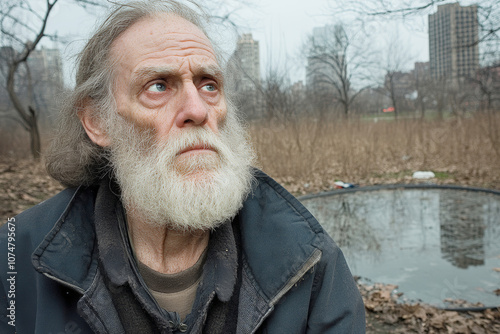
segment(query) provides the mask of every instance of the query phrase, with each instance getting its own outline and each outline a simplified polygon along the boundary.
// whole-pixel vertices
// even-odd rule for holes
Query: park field
[[[280,122],[275,121],[254,123],[249,127],[261,168],[282,183],[295,194],[302,194],[330,190],[336,180],[362,185],[397,183],[414,183],[412,176],[414,171],[433,171],[437,177],[429,182],[444,184],[453,184],[500,189],[500,113],[488,113],[465,118],[449,118],[442,120],[405,119],[380,121],[376,118],[338,121],[321,121],[310,119],[302,119],[298,121]]]

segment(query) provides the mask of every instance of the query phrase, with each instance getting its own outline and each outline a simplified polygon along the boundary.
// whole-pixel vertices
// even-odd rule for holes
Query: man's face
[[[182,230],[211,229],[236,215],[251,187],[253,152],[247,140],[245,130],[236,119],[234,109],[226,114],[226,105],[222,90],[222,76],[210,43],[200,30],[187,21],[174,16],[162,16],[142,20],[132,26],[116,40],[112,47],[112,55],[118,61],[114,82],[117,111],[110,114],[107,123],[110,157],[116,179],[120,186],[122,198],[128,214],[132,214],[149,223]]]
[[[122,34],[112,45],[111,56],[117,60],[114,83],[114,96],[116,100],[118,114],[139,129],[150,130],[158,143],[164,143],[177,137],[195,127],[202,127],[218,134],[220,124],[226,119],[226,106],[222,84],[222,74],[210,42],[203,32],[190,22],[176,16],[163,14],[159,16],[143,19],[133,25]],[[195,145],[179,151],[176,161],[179,166],[187,165],[192,158],[208,157],[217,154],[212,147]]]

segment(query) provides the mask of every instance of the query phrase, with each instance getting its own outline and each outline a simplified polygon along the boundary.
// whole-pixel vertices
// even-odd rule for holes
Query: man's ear
[[[102,124],[102,120],[98,117],[96,117],[92,107],[87,103],[85,103],[86,105],[78,111],[78,116],[89,138],[96,144],[102,147],[106,147],[110,145],[111,142],[107,133],[103,128]]]

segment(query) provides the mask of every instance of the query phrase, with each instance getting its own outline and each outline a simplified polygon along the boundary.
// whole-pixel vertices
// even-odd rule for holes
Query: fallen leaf
[[[37,201],[37,199],[33,197],[28,194],[22,194],[21,196],[23,200],[30,201],[28,202],[33,202],[35,203],[39,201],[38,199]]]
[[[419,308],[419,310],[418,308],[414,314],[415,316],[423,321],[425,321],[427,320],[427,316],[426,312],[423,308]]]
[[[473,324],[471,327],[471,329],[472,333],[477,334],[485,334],[487,333],[483,327],[476,324]]]

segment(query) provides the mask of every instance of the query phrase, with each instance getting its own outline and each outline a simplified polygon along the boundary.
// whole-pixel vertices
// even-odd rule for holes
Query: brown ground
[[[398,304],[395,296],[391,293],[396,286],[376,284],[372,286],[362,285],[358,286],[364,298],[367,318],[367,333],[500,333],[500,309],[479,312],[454,312],[441,310],[425,305],[416,305]],[[3,221],[55,194],[64,188],[46,174],[42,165],[29,160],[18,160],[8,159],[0,162],[0,217]],[[302,180],[276,177],[290,190],[297,195],[331,189],[332,182],[314,178],[320,181]],[[363,181],[361,185],[414,182],[407,173],[391,173],[391,176],[383,175],[375,176]],[[463,185],[471,185],[470,179],[462,179],[455,177],[443,180],[433,179],[433,183],[451,183]],[[497,177],[490,180],[487,175],[482,175],[482,184],[499,190]]]

